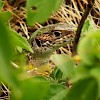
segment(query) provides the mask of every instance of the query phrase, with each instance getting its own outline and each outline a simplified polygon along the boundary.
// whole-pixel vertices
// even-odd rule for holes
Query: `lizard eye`
[[[59,31],[55,31],[53,32],[56,37],[59,37],[61,34],[61,32]]]
[[[41,41],[39,39],[35,39],[36,43],[40,48],[41,46]]]

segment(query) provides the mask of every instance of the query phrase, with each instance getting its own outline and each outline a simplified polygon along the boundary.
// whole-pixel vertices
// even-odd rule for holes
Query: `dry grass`
[[[10,96],[11,92],[9,91],[8,86],[7,88],[5,84],[1,82],[2,85],[0,87],[0,100],[10,100]]]

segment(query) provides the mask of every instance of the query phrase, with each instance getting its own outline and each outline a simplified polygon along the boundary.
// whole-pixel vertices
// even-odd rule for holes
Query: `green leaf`
[[[96,66],[98,67],[93,68],[90,72],[92,76],[96,78],[96,79],[100,81],[100,66]]]
[[[3,79],[5,81],[11,81],[10,77],[11,78],[10,74],[11,75],[10,71],[9,73],[10,62],[12,54],[12,48],[8,34],[8,30],[7,30],[6,26],[2,20],[0,18],[0,80]]]
[[[0,19],[1,17],[4,21],[5,22],[7,23],[9,19],[10,20],[12,16],[12,14],[8,11],[4,12],[0,12]]]
[[[63,100],[63,99],[66,95],[68,92],[68,88],[56,83],[52,84],[50,84],[50,88],[48,94],[47,94],[45,99],[42,100]]]
[[[97,63],[100,58],[100,48],[99,50],[100,46],[100,29],[98,30],[89,32],[86,37],[81,40],[78,46],[78,53],[81,59],[81,61],[88,65],[92,65],[96,63]]]
[[[0,12],[2,10],[4,3],[4,2],[0,0]]]
[[[100,98],[100,65],[99,65],[97,66],[95,67],[97,68],[94,68],[90,71],[91,75],[97,79],[98,85],[99,86],[98,89],[99,93],[98,94],[98,98]]]
[[[56,2],[54,12],[58,10],[59,9],[62,2],[62,0],[56,0]]]
[[[60,55],[56,54],[58,55],[53,55],[52,58],[53,61],[58,68],[63,72],[63,76],[64,78],[69,77],[72,75],[75,70],[75,68],[74,61],[70,58],[72,57],[68,57],[70,56],[64,54]]]
[[[91,76],[90,73],[90,66],[88,66],[85,64],[81,62],[80,63],[76,69],[73,75],[70,80],[73,84],[74,83],[80,80]]]
[[[68,89],[64,89],[59,92],[55,94],[57,95],[52,96],[50,99],[47,100],[63,100],[63,99],[66,95],[68,93]]]
[[[88,18],[85,22],[82,28],[82,34],[90,31],[93,30],[94,27],[91,19]]]
[[[26,53],[24,52],[20,52],[16,50],[15,50],[12,58],[12,62],[14,62],[18,67],[19,65],[20,69],[22,68],[23,69],[24,65],[25,67],[27,62],[26,59],[27,61],[26,57]],[[20,48],[22,49],[21,46]]]
[[[10,37],[9,37],[14,44],[14,45],[22,47],[22,48],[27,50],[33,53],[33,51],[30,45],[27,41],[26,39],[16,32],[12,30],[9,30]]]
[[[72,88],[69,92],[67,96],[66,94],[66,98],[63,100],[97,100],[98,92],[98,86],[97,82],[94,78],[90,77],[91,78],[86,78],[82,80],[81,80],[74,84]]]
[[[50,76],[51,77],[56,80],[60,80],[62,78],[63,74],[61,70],[59,69],[57,68],[59,67],[55,67],[53,71]]]
[[[61,0],[57,1],[58,0],[27,0],[27,8],[26,6],[27,10],[27,21],[28,25],[32,26],[33,25],[37,22],[42,23],[47,20],[47,19],[51,14],[54,9],[58,9],[59,3],[60,5]]]
[[[16,48],[21,54],[22,52],[22,48],[20,46],[16,46]]]
[[[47,95],[49,87],[49,82],[42,80],[44,81],[37,79],[26,79],[22,81],[21,80],[20,85],[21,95],[17,95],[17,96],[14,95],[14,92],[16,92],[15,90],[11,96],[11,100],[41,100]]]
[[[0,81],[1,81],[5,82],[11,86],[15,89],[16,89],[16,92],[18,88],[17,85],[17,78],[16,77],[18,76],[13,75],[16,73],[12,73],[15,71],[11,69],[11,65],[10,64],[11,58],[13,54],[12,42],[9,37],[9,31],[7,27],[6,28],[6,23],[5,25],[3,21],[0,17]]]
[[[48,81],[49,80],[45,77],[41,76],[34,76],[33,79],[44,82]]]

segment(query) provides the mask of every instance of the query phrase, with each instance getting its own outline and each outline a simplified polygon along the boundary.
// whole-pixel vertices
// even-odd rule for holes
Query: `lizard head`
[[[75,34],[75,30],[74,30],[75,28],[70,25],[63,23],[58,23],[60,24],[55,24],[47,26],[44,27],[40,29],[35,32],[36,34],[31,40],[31,44],[35,54],[34,55],[36,54],[36,56],[44,56],[45,58],[45,54],[47,56],[48,54],[48,56],[54,51],[59,48],[59,47],[64,46],[73,42]]]
[[[30,39],[30,43],[34,52],[32,55],[32,64],[37,67],[39,67],[43,65],[44,65],[49,62],[49,59],[53,51],[57,50],[58,48],[62,46],[66,46],[68,44],[72,43],[74,39],[75,33],[75,28],[72,26],[65,23],[57,23],[59,24],[54,24],[46,26],[35,31],[31,37]]]

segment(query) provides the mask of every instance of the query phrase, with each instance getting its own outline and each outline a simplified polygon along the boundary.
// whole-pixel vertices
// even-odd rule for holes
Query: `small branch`
[[[94,4],[95,0],[88,0],[88,4],[86,9],[82,17],[77,29],[75,38],[72,51],[73,52],[73,56],[77,54],[77,47],[80,37],[82,28],[84,23],[87,18],[87,17],[89,14],[89,13],[91,10]]]

